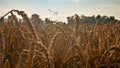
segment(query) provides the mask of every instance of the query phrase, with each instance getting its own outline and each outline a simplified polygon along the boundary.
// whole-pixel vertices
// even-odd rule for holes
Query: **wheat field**
[[[63,24],[37,25],[35,21],[31,22],[27,16],[23,11],[13,10],[9,12],[14,15],[12,12],[16,12],[23,18],[24,22],[22,23],[18,21],[17,20],[15,16],[10,21],[0,22],[0,68],[120,68],[120,21],[114,21],[110,23],[104,24],[98,24],[100,23],[92,24],[79,24],[75,23],[71,24]]]

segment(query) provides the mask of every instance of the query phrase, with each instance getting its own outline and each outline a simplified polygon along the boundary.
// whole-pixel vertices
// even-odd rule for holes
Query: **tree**
[[[86,16],[85,15],[81,15],[81,19],[85,19]]]
[[[32,22],[36,22],[37,26],[39,24],[43,24],[42,20],[40,19],[38,14],[32,14],[31,19]]]
[[[45,18],[45,24],[53,24],[53,22],[49,19],[51,18]]]
[[[115,18],[114,16],[110,16],[110,20],[112,21],[116,19]]]
[[[97,17],[96,15],[96,19],[100,19],[101,17],[99,14]]]

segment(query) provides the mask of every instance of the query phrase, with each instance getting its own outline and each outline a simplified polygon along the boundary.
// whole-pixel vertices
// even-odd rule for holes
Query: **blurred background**
[[[2,16],[9,11],[13,9],[22,10],[26,12],[29,16],[30,18],[31,16],[31,15],[35,13],[39,15],[41,19],[49,18],[53,20],[59,20],[65,22],[67,21],[66,17],[69,16],[76,14],[81,15],[89,16],[96,15],[100,15],[115,16],[116,19],[120,19],[120,0],[0,0],[0,16]]]

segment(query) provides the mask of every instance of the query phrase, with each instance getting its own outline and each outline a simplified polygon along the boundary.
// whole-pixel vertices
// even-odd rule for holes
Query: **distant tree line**
[[[115,20],[115,17],[113,16],[107,17],[109,16],[102,16],[100,15],[94,16],[95,15],[91,16],[87,16],[81,15],[81,17],[76,14],[74,16],[68,17],[67,18],[68,24],[70,24],[74,22],[78,23],[91,23],[89,24],[102,23],[100,24],[110,23]],[[77,22],[76,21],[77,18]]]
[[[76,14],[73,16],[71,16],[67,17],[67,22],[68,24],[75,23],[88,23],[92,24],[99,23],[104,24],[105,23],[109,23],[115,20],[115,17],[113,16],[107,17],[109,16],[103,16],[99,15],[95,16],[94,15],[92,16],[88,16],[82,15],[80,16]],[[30,21],[34,23],[35,21],[37,25],[42,24],[65,24],[65,22],[57,21],[53,21],[49,19],[51,18],[45,18],[45,20],[42,20],[39,16],[38,14],[32,14],[30,20]],[[7,17],[9,18],[8,19],[4,19],[4,21],[11,21],[13,19],[12,15]],[[25,20],[21,19],[19,19],[19,22],[24,23]],[[3,21],[3,19],[0,20],[0,21]],[[2,23],[3,23],[4,22],[2,22]]]
[[[105,24],[106,23],[110,23],[115,20],[115,17],[113,16],[107,17],[109,16],[103,16],[99,15],[95,16],[96,15],[91,16],[87,16],[83,15],[80,16],[76,14],[74,16],[68,17],[67,18],[68,22],[67,20],[68,25],[70,23],[76,23],[74,22],[79,23],[89,23],[93,24],[98,23]],[[33,14],[31,18],[32,22],[34,19],[36,23],[37,22],[40,24],[65,24],[65,22],[59,22],[50,20],[50,18],[45,18],[45,20],[44,21],[39,18],[39,15],[35,14]]]

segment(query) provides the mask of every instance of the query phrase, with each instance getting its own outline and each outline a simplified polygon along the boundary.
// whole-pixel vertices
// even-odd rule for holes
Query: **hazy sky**
[[[59,20],[66,21],[66,17],[69,16],[76,14],[80,15],[84,15],[89,16],[101,14],[100,15],[114,16],[118,19],[120,19],[120,0],[0,0],[0,16],[4,15],[6,13],[12,9],[24,10],[29,16],[34,13],[38,14],[43,19],[47,17],[48,17],[55,20]],[[54,11],[57,11],[58,13],[58,15],[54,15],[49,11],[47,10],[50,9]]]

